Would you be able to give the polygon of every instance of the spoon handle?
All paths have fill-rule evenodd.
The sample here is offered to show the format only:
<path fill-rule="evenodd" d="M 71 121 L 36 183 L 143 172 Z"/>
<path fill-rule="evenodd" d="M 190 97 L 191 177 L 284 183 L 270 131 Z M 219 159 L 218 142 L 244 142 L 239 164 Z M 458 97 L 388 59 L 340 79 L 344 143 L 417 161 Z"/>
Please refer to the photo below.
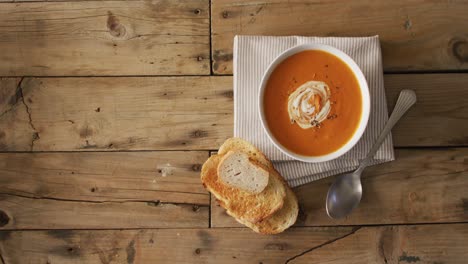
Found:
<path fill-rule="evenodd" d="M 392 113 L 387 122 L 385 126 L 381 132 L 378 138 L 364 160 L 362 160 L 357 170 L 356 171 L 359 175 L 365 167 L 367 167 L 377 151 L 391 130 L 394 126 L 404 114 L 408 111 L 410 107 L 416 103 L 416 95 L 414 91 L 406 89 L 401 91 L 395 106 Z"/>

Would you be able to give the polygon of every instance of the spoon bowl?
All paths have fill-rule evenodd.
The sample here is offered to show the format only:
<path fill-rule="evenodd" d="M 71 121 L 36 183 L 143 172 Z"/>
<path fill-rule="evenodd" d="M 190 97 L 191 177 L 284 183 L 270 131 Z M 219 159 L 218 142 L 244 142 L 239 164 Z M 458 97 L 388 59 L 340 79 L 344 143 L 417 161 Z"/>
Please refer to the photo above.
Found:
<path fill-rule="evenodd" d="M 362 187 L 360 177 L 361 176 L 354 173 L 345 174 L 339 175 L 335 181 L 330 188 L 327 195 L 326 210 L 328 215 L 332 218 L 341 218 L 347 215 L 355 208 L 359 205 L 362 195 Z"/>

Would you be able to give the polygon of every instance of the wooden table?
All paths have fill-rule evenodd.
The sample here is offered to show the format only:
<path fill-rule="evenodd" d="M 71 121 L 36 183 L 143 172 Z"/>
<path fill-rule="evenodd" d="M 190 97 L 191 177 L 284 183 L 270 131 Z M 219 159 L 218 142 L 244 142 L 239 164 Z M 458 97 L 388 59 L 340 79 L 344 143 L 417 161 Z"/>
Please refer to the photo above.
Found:
<path fill-rule="evenodd" d="M 219 0 L 86 1 L 20 2 L 0 0 L 0 77 L 0 132 L 0 263 L 245 263 L 468 263 L 468 70 L 468 1 L 457 1 L 289 1 L 270 0 L 258 2 Z M 235 34 L 347 36 L 381 35 L 388 105 L 393 108 L 398 92 L 404 88 L 414 89 L 418 95 L 418 103 L 393 131 L 397 161 L 368 169 L 363 178 L 364 196 L 361 205 L 350 217 L 339 221 L 329 220 L 324 209 L 325 195 L 333 177 L 295 188 L 302 209 L 296 226 L 277 236 L 262 236 L 242 227 L 224 213 L 199 183 L 200 166 L 233 132 L 232 63 L 232 41 Z"/>

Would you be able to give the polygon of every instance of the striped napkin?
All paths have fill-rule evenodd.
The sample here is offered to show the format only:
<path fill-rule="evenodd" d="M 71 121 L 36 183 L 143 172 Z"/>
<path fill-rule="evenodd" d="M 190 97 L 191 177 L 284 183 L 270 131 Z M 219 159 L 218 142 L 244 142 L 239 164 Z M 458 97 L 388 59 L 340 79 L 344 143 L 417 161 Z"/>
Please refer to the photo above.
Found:
<path fill-rule="evenodd" d="M 357 168 L 359 160 L 363 159 L 378 136 L 388 118 L 388 114 L 384 88 L 381 50 L 378 36 L 349 38 L 329 37 L 312 37 L 292 36 L 282 37 L 260 36 L 235 36 L 234 44 L 234 135 L 249 141 L 255 145 L 273 161 L 275 167 L 288 182 L 293 187 L 301 185 L 326 177 L 346 172 Z M 269 64 L 283 51 L 290 48 L 305 43 L 318 43 L 330 45 L 343 51 L 356 61 L 367 79 L 371 98 L 371 107 L 370 116 L 367 128 L 360 141 L 347 153 L 341 157 L 331 161 L 319 163 L 307 163 L 295 161 L 278 150 L 270 141 L 262 128 L 258 112 L 257 98 L 262 75 L 266 70 Z M 377 164 L 394 160 L 393 144 L 390 134 L 375 156 L 371 164 Z"/>

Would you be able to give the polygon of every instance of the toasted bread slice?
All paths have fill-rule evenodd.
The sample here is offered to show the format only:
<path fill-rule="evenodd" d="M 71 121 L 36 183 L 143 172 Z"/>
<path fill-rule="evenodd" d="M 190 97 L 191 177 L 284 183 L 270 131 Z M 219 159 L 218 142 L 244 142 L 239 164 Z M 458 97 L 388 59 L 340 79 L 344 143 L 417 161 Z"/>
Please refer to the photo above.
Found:
<path fill-rule="evenodd" d="M 285 201 L 282 208 L 270 217 L 256 223 L 252 223 L 248 221 L 244 221 L 236 218 L 237 221 L 258 233 L 265 234 L 276 234 L 281 232 L 291 226 L 296 222 L 299 210 L 298 201 L 294 193 L 290 188 L 287 183 L 274 168 L 271 162 L 267 159 L 265 155 L 258 150 L 249 143 L 239 138 L 230 138 L 220 147 L 218 154 L 223 155 L 230 151 L 242 151 L 248 154 L 252 158 L 270 170 L 270 178 L 278 178 L 286 189 L 286 194 Z"/>
<path fill-rule="evenodd" d="M 274 168 L 272 164 L 264 154 L 258 150 L 258 149 L 248 142 L 242 139 L 233 137 L 235 138 L 230 138 L 225 141 L 220 148 L 217 155 L 224 155 L 231 151 L 237 151 L 245 153 L 249 156 L 250 160 L 254 160 L 258 162 L 262 165 L 270 169 Z"/>
<path fill-rule="evenodd" d="M 277 234 L 282 232 L 291 226 L 296 222 L 298 216 L 299 210 L 298 201 L 296 196 L 285 180 L 282 178 L 276 170 L 272 171 L 272 175 L 280 178 L 286 189 L 286 195 L 283 207 L 269 218 L 254 224 L 246 221 L 242 222 L 236 219 L 239 222 L 250 228 L 254 231 L 258 233 L 265 234 Z"/>
<path fill-rule="evenodd" d="M 286 194 L 285 201 L 282 208 L 271 216 L 271 217 L 256 223 L 252 223 L 235 219 L 242 224 L 250 228 L 254 231 L 258 233 L 265 234 L 277 234 L 282 232 L 291 226 L 296 222 L 299 210 L 298 203 L 297 199 L 293 191 L 288 187 L 286 190 Z"/>
<path fill-rule="evenodd" d="M 269 217 L 280 209 L 283 205 L 286 192 L 281 180 L 276 177 L 270 177 L 267 186 L 261 193 L 253 194 L 243 191 L 237 188 L 231 187 L 223 183 L 219 178 L 217 173 L 217 169 L 222 157 L 221 155 L 213 155 L 204 164 L 201 171 L 201 179 L 204 185 L 219 201 L 221 206 L 223 206 L 227 211 L 227 213 L 234 217 L 243 221 L 247 221 L 252 223 L 256 223 Z"/>
<path fill-rule="evenodd" d="M 218 166 L 217 172 L 220 180 L 229 186 L 237 188 L 253 194 L 257 194 L 263 191 L 267 186 L 269 179 L 269 172 L 249 159 L 248 155 L 245 153 L 237 151 L 229 151 L 221 160 Z"/>

